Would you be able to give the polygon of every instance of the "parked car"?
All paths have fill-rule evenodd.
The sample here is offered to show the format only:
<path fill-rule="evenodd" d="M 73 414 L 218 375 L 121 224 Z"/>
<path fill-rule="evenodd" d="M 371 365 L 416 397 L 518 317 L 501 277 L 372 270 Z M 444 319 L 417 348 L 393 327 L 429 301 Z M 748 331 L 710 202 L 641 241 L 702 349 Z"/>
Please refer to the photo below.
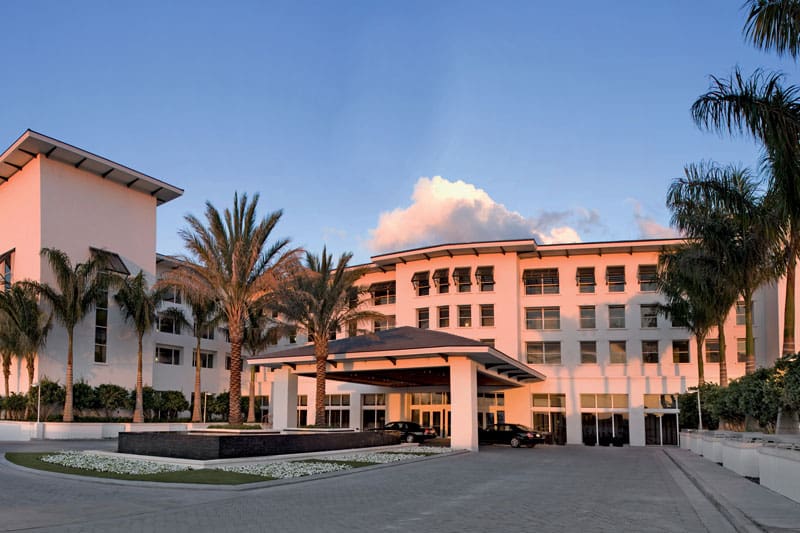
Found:
<path fill-rule="evenodd" d="M 508 444 L 516 449 L 522 445 L 532 448 L 537 444 L 545 442 L 544 435 L 525 426 L 517 424 L 502 423 L 491 425 L 484 429 L 479 429 L 479 442 L 490 444 Z"/>
<path fill-rule="evenodd" d="M 382 427 L 373 429 L 373 431 L 380 431 L 393 433 L 398 435 L 402 441 L 409 443 L 417 442 L 422 443 L 437 436 L 435 429 L 428 427 L 424 427 L 417 423 L 405 421 L 388 422 Z"/>

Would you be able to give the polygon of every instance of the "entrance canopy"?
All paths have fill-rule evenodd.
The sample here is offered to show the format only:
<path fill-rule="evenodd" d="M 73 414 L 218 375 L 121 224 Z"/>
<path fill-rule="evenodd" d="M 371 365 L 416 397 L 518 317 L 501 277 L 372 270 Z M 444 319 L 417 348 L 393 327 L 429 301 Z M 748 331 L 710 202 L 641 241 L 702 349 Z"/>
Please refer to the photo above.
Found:
<path fill-rule="evenodd" d="M 399 327 L 365 335 L 330 341 L 329 348 L 327 379 L 395 388 L 449 386 L 451 381 L 449 359 L 455 356 L 465 356 L 477 364 L 477 386 L 482 387 L 507 388 L 544 380 L 545 376 L 524 364 L 485 344 L 478 341 L 447 333 L 411 327 Z M 248 358 L 250 364 L 265 366 L 275 369 L 289 367 L 299 376 L 315 376 L 315 362 L 314 345 L 309 344 Z"/>

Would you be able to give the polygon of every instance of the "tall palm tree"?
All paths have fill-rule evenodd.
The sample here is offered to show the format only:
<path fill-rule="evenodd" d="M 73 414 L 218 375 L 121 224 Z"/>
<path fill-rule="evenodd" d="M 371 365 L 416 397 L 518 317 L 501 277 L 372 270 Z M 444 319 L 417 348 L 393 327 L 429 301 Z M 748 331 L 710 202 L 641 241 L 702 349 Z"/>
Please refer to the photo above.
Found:
<path fill-rule="evenodd" d="M 10 393 L 10 388 L 9 384 L 11 372 L 11 367 L 14 357 L 19 351 L 18 345 L 19 341 L 18 339 L 19 335 L 18 331 L 13 325 L 10 320 L 4 313 L 0 313 L 0 358 L 4 380 L 6 398 L 8 398 Z"/>
<path fill-rule="evenodd" d="M 255 195 L 249 204 L 247 194 L 234 196 L 233 208 L 220 213 L 210 202 L 206 202 L 205 223 L 192 215 L 187 215 L 185 219 L 189 227 L 181 230 L 180 234 L 190 255 L 184 264 L 165 274 L 165 281 L 189 293 L 218 302 L 229 328 L 231 355 L 229 391 L 229 422 L 236 425 L 242 422 L 240 402 L 241 392 L 242 347 L 246 320 L 249 310 L 258 306 L 274 289 L 283 269 L 296 260 L 297 251 L 289 248 L 289 241 L 285 238 L 268 245 L 271 234 L 282 215 L 282 211 L 275 211 L 259 221 L 256 214 L 259 195 Z"/>
<path fill-rule="evenodd" d="M 46 258 L 55 277 L 56 286 L 32 281 L 23 282 L 34 289 L 51 308 L 54 317 L 66 329 L 68 339 L 65 387 L 66 391 L 63 418 L 64 423 L 74 421 L 73 408 L 73 353 L 74 329 L 95 306 L 97 299 L 106 294 L 111 274 L 105 271 L 108 259 L 102 254 L 98 254 L 84 262 L 73 266 L 68 256 L 63 251 L 53 248 L 43 248 L 40 254 Z"/>
<path fill-rule="evenodd" d="M 697 350 L 698 384 L 702 385 L 705 381 L 703 351 L 704 342 L 711 328 L 719 324 L 721 315 L 727 313 L 731 305 L 730 301 L 720 302 L 719 295 L 725 291 L 725 283 L 718 274 L 720 264 L 717 258 L 697 244 L 688 244 L 675 251 L 663 254 L 659 257 L 658 289 L 665 296 L 666 302 L 660 306 L 660 311 L 671 319 L 674 325 L 680 325 L 687 328 L 695 337 Z"/>
<path fill-rule="evenodd" d="M 277 327 L 267 316 L 264 308 L 252 310 L 249 314 L 245 329 L 244 342 L 244 346 L 251 357 L 255 357 L 267 349 L 268 345 L 275 344 Z M 256 422 L 255 413 L 255 385 L 257 369 L 257 365 L 250 365 L 249 400 L 247 422 L 251 423 Z"/>
<path fill-rule="evenodd" d="M 685 168 L 685 177 L 674 181 L 668 192 L 667 205 L 672 212 L 672 224 L 720 261 L 719 277 L 724 281 L 724 293 L 719 293 L 717 299 L 721 305 L 728 301 L 733 305 L 740 294 L 745 304 L 746 345 L 746 373 L 755 372 L 754 342 L 752 318 L 752 300 L 755 290 L 764 283 L 777 279 L 784 271 L 785 264 L 781 250 L 784 245 L 784 231 L 771 203 L 771 198 L 759 195 L 758 184 L 748 170 L 729 165 L 723 166 L 712 163 L 689 165 Z M 720 385 L 727 385 L 727 368 L 725 359 L 724 322 L 726 314 L 719 316 L 721 322 L 718 326 L 720 337 Z"/>
<path fill-rule="evenodd" d="M 780 56 L 787 54 L 796 59 L 800 53 L 800 0 L 747 0 L 743 7 L 748 10 L 748 14 L 744 29 L 745 36 L 749 39 L 759 48 L 763 50 L 774 49 Z"/>
<path fill-rule="evenodd" d="M 142 374 L 143 356 L 143 336 L 152 330 L 158 319 L 158 308 L 167 293 L 167 289 L 158 287 L 151 289 L 143 271 L 140 270 L 136 276 L 121 279 L 115 284 L 118 289 L 114 297 L 123 312 L 125 320 L 131 323 L 136 331 L 138 344 L 137 357 L 137 369 L 135 391 L 135 405 L 133 415 L 133 423 L 144 423 L 143 398 L 143 378 Z"/>
<path fill-rule="evenodd" d="M 775 210 L 783 221 L 786 232 L 785 258 L 787 262 L 782 354 L 786 355 L 795 352 L 795 301 L 796 265 L 800 252 L 800 89 L 796 86 L 783 87 L 782 83 L 783 75 L 757 71 L 749 78 L 745 78 L 737 69 L 729 80 L 712 77 L 711 89 L 695 101 L 692 107 L 692 116 L 699 127 L 716 131 L 751 135 L 763 144 L 762 169 L 769 175 L 768 193 Z"/>
<path fill-rule="evenodd" d="M 363 268 L 347 268 L 352 257 L 352 253 L 343 253 L 335 264 L 325 246 L 320 257 L 307 251 L 305 261 L 305 268 L 295 272 L 290 281 L 280 287 L 271 306 L 288 320 L 304 328 L 313 339 L 316 362 L 316 380 L 315 425 L 323 425 L 325 418 L 326 365 L 329 354 L 329 340 L 341 326 L 347 327 L 361 320 L 383 317 L 382 314 L 361 309 L 359 296 L 369 290 L 365 287 L 356 285 L 365 272 Z"/>

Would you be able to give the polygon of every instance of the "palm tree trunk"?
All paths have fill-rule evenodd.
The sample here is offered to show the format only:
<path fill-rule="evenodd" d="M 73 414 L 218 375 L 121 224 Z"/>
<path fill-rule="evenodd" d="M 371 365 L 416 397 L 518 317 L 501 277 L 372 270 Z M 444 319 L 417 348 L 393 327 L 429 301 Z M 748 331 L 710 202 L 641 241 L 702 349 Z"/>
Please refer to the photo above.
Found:
<path fill-rule="evenodd" d="M 746 344 L 746 363 L 745 370 L 747 375 L 754 373 L 756 368 L 754 348 L 753 317 L 752 319 L 752 292 L 748 290 L 744 292 Z"/>
<path fill-rule="evenodd" d="M 704 375 L 703 345 L 706 336 L 696 336 L 697 356 L 698 382 L 698 386 L 705 384 Z"/>
<path fill-rule="evenodd" d="M 143 378 L 142 374 L 143 352 L 143 333 L 140 333 L 138 337 L 137 373 L 136 380 L 136 394 L 135 407 L 133 415 L 133 423 L 144 423 L 143 410 Z"/>
<path fill-rule="evenodd" d="M 35 368 L 35 354 L 25 354 L 26 365 L 28 374 L 28 396 L 32 391 L 32 387 L 34 378 Z M 31 402 L 29 401 L 26 405 L 24 417 L 27 420 L 31 410 Z"/>
<path fill-rule="evenodd" d="M 325 420 L 326 368 L 328 353 L 328 346 L 327 335 L 318 335 L 315 339 L 316 373 L 316 387 L 315 410 L 315 426 L 324 426 Z"/>
<path fill-rule="evenodd" d="M 63 413 L 63 422 L 73 422 L 74 419 L 73 414 L 73 346 L 74 328 L 68 328 L 68 346 L 67 361 L 65 385 L 66 394 L 65 395 L 65 401 Z"/>
<path fill-rule="evenodd" d="M 192 417 L 192 422 L 198 423 L 202 421 L 201 410 L 201 338 L 199 333 L 196 338 L 195 363 L 194 403 Z"/>
<path fill-rule="evenodd" d="M 230 324 L 231 342 L 231 358 L 229 388 L 229 424 L 238 425 L 242 423 L 241 404 L 241 378 L 242 362 L 241 358 L 242 346 L 242 336 L 241 325 L 237 324 Z"/>
<path fill-rule="evenodd" d="M 724 318 L 718 323 L 718 334 L 719 360 L 720 386 L 725 388 L 728 384 L 727 356 L 726 351 L 726 342 L 724 328 Z"/>
<path fill-rule="evenodd" d="M 252 423 L 256 422 L 255 413 L 255 390 L 256 370 L 256 366 L 250 365 L 250 372 L 249 397 L 247 422 Z"/>
<path fill-rule="evenodd" d="M 795 280 L 796 270 L 795 235 L 791 235 L 792 244 L 790 244 L 791 252 L 786 275 L 786 281 L 783 341 L 782 355 L 785 356 L 795 353 Z"/>
<path fill-rule="evenodd" d="M 5 392 L 5 396 L 7 400 L 9 396 L 9 387 L 11 359 L 10 357 L 3 356 L 2 361 L 2 365 L 4 378 Z M 6 410 L 6 417 L 8 417 L 8 410 Z"/>

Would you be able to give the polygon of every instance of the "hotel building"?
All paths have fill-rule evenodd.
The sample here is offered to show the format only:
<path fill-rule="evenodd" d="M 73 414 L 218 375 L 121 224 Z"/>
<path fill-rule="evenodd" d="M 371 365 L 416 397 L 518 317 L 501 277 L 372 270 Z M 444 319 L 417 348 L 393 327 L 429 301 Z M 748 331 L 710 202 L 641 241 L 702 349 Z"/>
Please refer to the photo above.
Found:
<path fill-rule="evenodd" d="M 655 274 L 659 254 L 679 245 L 679 239 L 596 243 L 542 244 L 528 239 L 440 245 L 374 256 L 362 281 L 371 294 L 365 305 L 385 317 L 359 326 L 375 334 L 355 336 L 355 331 L 340 330 L 331 344 L 326 401 L 327 424 L 364 429 L 389 420 L 407 419 L 436 427 L 440 434 L 452 436 L 454 446 L 477 449 L 477 427 L 496 422 L 516 422 L 551 432 L 555 443 L 602 443 L 615 438 L 631 445 L 677 445 L 678 423 L 677 395 L 697 384 L 697 352 L 690 333 L 658 313 Z M 63 249 L 77 263 L 99 249 L 114 253 L 121 273 L 144 271 L 153 280 L 176 264 L 172 258 L 155 254 L 156 207 L 181 195 L 179 188 L 30 130 L 0 156 L 0 266 L 6 283 L 24 278 L 53 282 L 39 251 L 43 246 Z M 300 331 L 249 362 L 258 366 L 256 394 L 270 398 L 269 419 L 276 429 L 314 423 L 313 351 Z M 110 297 L 105 308 L 100 307 L 78 327 L 75 346 L 75 377 L 93 384 L 112 382 L 132 389 L 135 380 L 136 338 Z M 193 336 L 165 318 L 145 341 L 144 382 L 159 390 L 179 389 L 189 397 L 194 383 Z M 771 365 L 780 352 L 784 286 L 784 280 L 758 290 L 753 308 L 757 366 Z M 720 357 L 726 357 L 730 379 L 744 375 L 744 308 L 738 304 L 726 321 L 727 354 L 720 354 L 714 330 L 705 344 L 705 380 L 718 381 Z M 203 391 L 220 392 L 227 388 L 229 346 L 221 331 L 209 332 L 203 340 Z M 37 375 L 61 380 L 65 370 L 65 331 L 56 326 L 39 356 Z M 12 391 L 24 391 L 27 385 L 24 365 L 14 361 Z M 180 293 L 166 305 L 183 306 Z M 248 373 L 245 369 L 243 391 L 247 392 Z"/>

